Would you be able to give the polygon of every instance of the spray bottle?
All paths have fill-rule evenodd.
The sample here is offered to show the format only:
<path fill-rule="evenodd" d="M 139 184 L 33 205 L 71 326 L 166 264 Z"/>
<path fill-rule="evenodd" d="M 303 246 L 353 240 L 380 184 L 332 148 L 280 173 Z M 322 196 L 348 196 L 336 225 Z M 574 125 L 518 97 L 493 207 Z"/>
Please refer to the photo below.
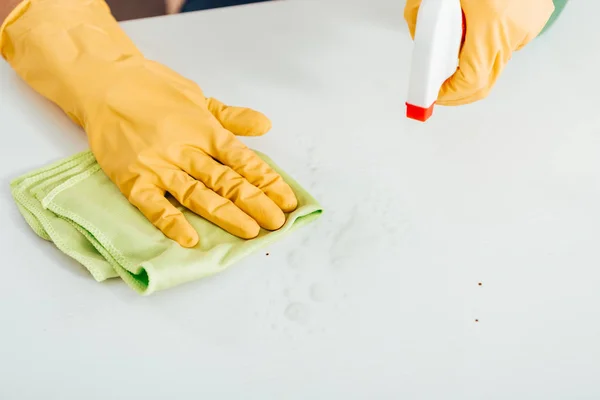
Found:
<path fill-rule="evenodd" d="M 422 0 L 418 13 L 414 39 L 414 45 L 410 70 L 409 87 L 406 104 L 407 108 L 406 114 L 408 118 L 424 122 L 432 115 L 435 102 L 441 87 L 445 80 L 455 73 L 458 65 L 458 58 L 461 45 L 464 39 L 464 17 L 461 7 L 460 0 Z"/>

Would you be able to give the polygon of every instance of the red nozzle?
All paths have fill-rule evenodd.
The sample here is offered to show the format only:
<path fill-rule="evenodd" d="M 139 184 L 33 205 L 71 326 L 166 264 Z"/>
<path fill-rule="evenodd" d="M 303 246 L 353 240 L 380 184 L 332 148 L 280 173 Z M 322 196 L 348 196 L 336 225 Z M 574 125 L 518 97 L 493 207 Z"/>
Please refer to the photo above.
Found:
<path fill-rule="evenodd" d="M 406 113 L 407 118 L 413 119 L 418 121 L 425 122 L 432 115 L 435 102 L 427 108 L 420 107 L 412 104 L 406 103 L 407 108 Z"/>

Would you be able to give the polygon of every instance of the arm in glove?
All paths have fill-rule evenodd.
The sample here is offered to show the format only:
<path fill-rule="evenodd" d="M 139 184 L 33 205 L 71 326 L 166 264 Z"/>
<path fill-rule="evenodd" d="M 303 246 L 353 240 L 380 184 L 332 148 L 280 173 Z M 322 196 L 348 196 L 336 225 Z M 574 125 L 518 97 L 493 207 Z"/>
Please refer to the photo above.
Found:
<path fill-rule="evenodd" d="M 539 34 L 552 14 L 554 7 L 552 0 L 460 0 L 466 22 L 466 31 L 464 43 L 460 52 L 458 70 L 443 85 L 439 94 L 437 103 L 443 105 L 460 105 L 477 101 L 487 96 L 509 60 L 513 52 L 519 50 Z M 404 12 L 404 16 L 413 39 L 415 32 L 417 15 L 421 0 L 407 0 Z"/>
<path fill-rule="evenodd" d="M 284 213 L 296 209 L 297 201 L 291 188 L 265 163 L 234 135 L 262 135 L 270 129 L 270 121 L 263 115 L 250 109 L 226 106 L 215 99 L 206 98 L 198 86 L 166 67 L 145 58 L 120 28 L 103 0 L 25 0 L 8 17 L 0 33 L 0 49 L 3 56 L 23 79 L 38 92 L 61 107 L 87 134 L 91 149 L 102 169 L 134 206 L 168 237 L 189 248 L 198 243 L 198 235 L 183 215 L 165 196 L 168 192 L 182 205 L 238 237 L 254 238 L 261 228 L 277 230 L 286 222 Z"/>

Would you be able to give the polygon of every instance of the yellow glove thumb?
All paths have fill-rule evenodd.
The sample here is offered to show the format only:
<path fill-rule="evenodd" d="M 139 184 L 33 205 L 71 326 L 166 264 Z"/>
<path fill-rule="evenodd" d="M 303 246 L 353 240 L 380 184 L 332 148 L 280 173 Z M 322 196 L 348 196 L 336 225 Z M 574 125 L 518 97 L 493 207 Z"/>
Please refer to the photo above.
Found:
<path fill-rule="evenodd" d="M 248 108 L 233 106 L 228 106 L 216 99 L 212 98 L 207 98 L 207 106 L 210 111 L 221 124 L 226 129 L 236 135 L 243 136 L 261 136 L 267 133 L 271 128 L 271 122 L 265 115 L 257 111 Z"/>

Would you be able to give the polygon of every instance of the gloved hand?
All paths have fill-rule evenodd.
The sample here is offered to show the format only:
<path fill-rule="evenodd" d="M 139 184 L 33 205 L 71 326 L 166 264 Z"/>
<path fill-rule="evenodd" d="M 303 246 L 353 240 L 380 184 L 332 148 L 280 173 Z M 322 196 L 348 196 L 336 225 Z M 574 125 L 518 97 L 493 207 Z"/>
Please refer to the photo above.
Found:
<path fill-rule="evenodd" d="M 522 48 L 538 35 L 554 11 L 553 0 L 460 0 L 466 23 L 466 35 L 459 57 L 459 65 L 457 71 L 443 85 L 439 94 L 437 104 L 450 106 L 471 103 L 487 96 L 514 52 Z M 404 12 L 404 17 L 407 23 L 412 37 L 414 38 L 418 11 L 422 0 L 407 0 Z"/>
<path fill-rule="evenodd" d="M 254 238 L 259 232 L 259 226 L 274 231 L 285 223 L 285 214 L 297 208 L 297 201 L 291 188 L 260 158 L 237 139 L 235 135 L 262 135 L 270 129 L 270 122 L 264 115 L 246 108 L 228 107 L 214 99 L 207 99 L 197 85 L 164 66 L 144 58 L 114 20 L 104 0 L 26 0 L 8 17 L 0 34 L 0 49 L 3 56 L 29 85 L 62 108 L 88 135 L 90 147 L 102 169 L 128 199 L 165 235 L 186 247 L 193 247 L 198 241 L 198 235 L 182 214 L 164 195 L 168 192 L 184 206 L 240 238 Z"/>

